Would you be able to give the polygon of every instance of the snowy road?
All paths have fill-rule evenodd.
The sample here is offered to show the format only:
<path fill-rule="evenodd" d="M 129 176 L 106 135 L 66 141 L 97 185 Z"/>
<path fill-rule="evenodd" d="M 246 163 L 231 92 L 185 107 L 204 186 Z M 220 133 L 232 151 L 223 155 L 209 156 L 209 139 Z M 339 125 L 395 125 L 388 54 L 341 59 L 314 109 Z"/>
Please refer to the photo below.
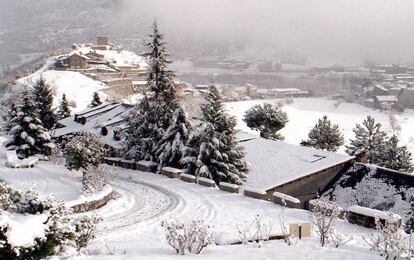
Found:
<path fill-rule="evenodd" d="M 112 185 L 114 190 L 118 195 L 118 199 L 113 202 L 110 207 L 104 207 L 94 212 L 104 217 L 103 218 L 103 222 L 99 227 L 98 233 L 104 233 L 117 232 L 121 229 L 128 228 L 143 221 L 149 221 L 171 211 L 186 202 L 177 194 L 159 186 L 154 185 L 119 176 L 114 181 Z M 118 210 L 114 210 L 115 206 Z"/>
<path fill-rule="evenodd" d="M 214 227 L 215 237 L 234 237 L 238 238 L 236 225 L 246 225 L 258 214 L 264 216 L 265 222 L 269 221 L 274 229 L 279 229 L 277 220 L 282 208 L 270 202 L 257 200 L 237 194 L 225 192 L 219 190 L 168 178 L 162 175 L 118 168 L 114 167 L 118 174 L 113 183 L 114 190 L 118 192 L 120 196 L 95 212 L 102 216 L 103 220 L 99 227 L 99 234 L 85 252 L 86 256 L 80 259 L 137 259 L 136 255 L 141 259 L 174 259 L 180 257 L 165 243 L 164 231 L 160 224 L 165 220 L 175 220 L 186 222 L 196 217 L 211 223 Z M 248 246 L 221 246 L 211 245 L 199 259 L 216 259 L 220 256 L 224 259 L 235 259 L 233 254 L 237 251 L 238 259 L 289 259 L 293 253 L 295 259 L 378 259 L 376 255 L 371 254 L 359 237 L 371 231 L 342 221 L 338 221 L 337 227 L 341 232 L 354 235 L 356 239 L 341 249 L 328 248 L 322 249 L 318 246 L 316 237 L 300 242 L 300 247 L 304 249 L 299 251 L 297 246 L 289 247 L 282 241 L 268 242 L 263 249 L 257 250 Z M 287 223 L 300 223 L 309 221 L 307 211 L 285 208 Z M 280 257 L 274 258 L 275 253 Z M 353 256 L 348 258 L 343 255 Z"/>

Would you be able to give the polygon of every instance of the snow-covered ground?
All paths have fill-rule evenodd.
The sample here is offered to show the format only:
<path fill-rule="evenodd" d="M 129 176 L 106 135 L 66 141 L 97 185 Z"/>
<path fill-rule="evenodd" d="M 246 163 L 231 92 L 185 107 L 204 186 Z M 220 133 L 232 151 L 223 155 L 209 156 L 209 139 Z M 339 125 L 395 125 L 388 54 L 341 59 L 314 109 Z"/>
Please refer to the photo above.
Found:
<path fill-rule="evenodd" d="M 78 72 L 47 70 L 45 71 L 37 72 L 28 77 L 20 79 L 17 82 L 24 83 L 28 81 L 34 84 L 41 77 L 43 77 L 46 83 L 51 87 L 54 97 L 54 107 L 57 107 L 61 100 L 63 94 L 65 94 L 67 99 L 70 103 L 72 112 L 78 112 L 83 110 L 90 104 L 94 92 L 101 90 L 106 89 L 107 85 L 99 81 L 94 80 Z M 108 97 L 105 93 L 99 91 L 100 97 L 104 100 Z"/>
<path fill-rule="evenodd" d="M 398 134 L 401 144 L 406 145 L 410 151 L 414 154 L 414 120 L 414 110 L 408 109 L 401 113 L 396 113 L 395 116 L 402 130 L 398 132 L 393 131 L 390 122 L 390 117 L 389 112 L 377 110 L 353 103 L 337 103 L 337 101 L 331 100 L 324 98 L 296 98 L 293 103 L 284 105 L 283 110 L 287 112 L 289 121 L 287 125 L 280 131 L 285 138 L 286 143 L 299 144 L 302 140 L 306 139 L 309 132 L 321 117 L 326 114 L 333 123 L 338 124 L 345 137 L 345 145 L 349 143 L 349 139 L 354 138 L 354 134 L 352 130 L 356 123 L 361 123 L 369 115 L 373 116 L 376 120 L 382 124 L 383 128 L 386 132 Z M 238 128 L 246 132 L 258 134 L 257 132 L 248 128 L 242 119 L 246 111 L 255 104 L 260 104 L 267 103 L 276 104 L 284 101 L 279 99 L 271 99 L 267 100 L 256 100 L 225 103 L 229 113 L 237 117 L 238 123 Z M 338 151 L 344 152 L 344 146 Z"/>
<path fill-rule="evenodd" d="M 78 256 L 71 259 L 156 259 L 177 259 L 181 256 L 175 255 L 175 251 L 167 245 L 164 236 L 164 231 L 160 224 L 164 220 L 173 220 L 188 221 L 195 217 L 201 218 L 214 225 L 214 236 L 218 239 L 238 239 L 236 225 L 243 225 L 252 221 L 257 214 L 261 214 L 266 220 L 272 224 L 272 230 L 279 231 L 278 216 L 283 208 L 271 202 L 252 199 L 239 194 L 233 194 L 216 189 L 188 183 L 156 174 L 113 167 L 117 174 L 112 184 L 113 188 L 119 195 L 102 208 L 93 212 L 103 217 L 103 221 L 99 225 L 97 232 L 97 237 L 89 247 L 83 252 L 83 256 Z M 196 258 L 205 259 L 288 259 L 382 259 L 369 250 L 361 240 L 361 236 L 365 235 L 372 230 L 349 224 L 344 221 L 338 221 L 336 228 L 342 232 L 353 236 L 356 239 L 339 249 L 329 246 L 322 248 L 318 245 L 317 235 L 299 241 L 296 245 L 288 246 L 282 241 L 266 241 L 261 249 L 249 245 L 211 245 Z M 35 184 L 43 194 L 54 194 L 57 199 L 72 200 L 79 198 L 80 184 L 80 176 L 65 170 L 63 166 L 55 165 L 50 162 L 40 162 L 34 169 L 9 169 L 4 166 L 4 159 L 0 158 L 0 178 L 20 189 L 26 189 Z M 285 208 L 286 224 L 308 222 L 308 212 L 303 210 Z M 193 259 L 193 255 L 185 257 Z"/>
<path fill-rule="evenodd" d="M 103 208 L 94 212 L 103 216 L 104 220 L 98 229 L 99 235 L 79 259 L 136 259 L 137 255 L 141 259 L 178 259 L 182 257 L 175 255 L 175 251 L 166 244 L 163 230 L 159 223 L 164 220 L 171 220 L 188 221 L 195 217 L 201 218 L 213 224 L 216 238 L 238 238 L 236 225 L 242 225 L 253 220 L 256 214 L 260 214 L 271 223 L 273 230 L 279 230 L 278 217 L 283 208 L 270 202 L 252 199 L 239 194 L 233 194 L 195 184 L 191 184 L 175 179 L 171 179 L 161 175 L 125 169 L 115 168 L 119 173 L 114 182 L 114 186 L 123 196 L 111 202 Z M 323 248 L 319 246 L 315 234 L 310 238 L 300 240 L 296 245 L 288 246 L 282 241 L 271 241 L 265 242 L 263 248 L 255 248 L 250 245 L 212 245 L 196 257 L 202 259 L 346 259 L 382 259 L 370 252 L 360 238 L 371 230 L 350 224 L 343 221 L 338 221 L 336 226 L 341 232 L 352 235 L 356 238 L 344 247 L 337 249 L 330 246 Z M 293 209 L 285 209 L 286 223 L 299 223 L 308 222 L 308 211 Z M 183 258 L 194 259 L 191 255 Z M 115 251 L 115 255 L 109 255 L 111 251 Z"/>

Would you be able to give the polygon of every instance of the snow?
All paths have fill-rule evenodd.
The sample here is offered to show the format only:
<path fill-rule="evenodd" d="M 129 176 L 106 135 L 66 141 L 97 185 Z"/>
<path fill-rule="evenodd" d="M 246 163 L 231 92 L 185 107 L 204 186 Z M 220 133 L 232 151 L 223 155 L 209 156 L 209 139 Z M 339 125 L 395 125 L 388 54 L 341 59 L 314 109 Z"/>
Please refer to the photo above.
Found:
<path fill-rule="evenodd" d="M 331 100 L 324 98 L 295 98 L 293 103 L 284 105 L 283 110 L 287 112 L 289 121 L 285 127 L 279 132 L 285 137 L 285 141 L 292 144 L 299 144 L 302 140 L 307 139 L 309 132 L 319 120 L 326 114 L 333 124 L 338 124 L 341 131 L 344 135 L 345 145 L 341 146 L 338 152 L 345 153 L 345 146 L 349 143 L 349 139 L 354 138 L 354 134 L 352 130 L 356 123 L 361 123 L 370 114 L 376 121 L 381 123 L 384 131 L 397 134 L 402 145 L 407 145 L 409 151 L 414 154 L 414 132 L 411 130 L 414 129 L 414 109 L 407 109 L 402 113 L 396 113 L 395 116 L 399 125 L 401 126 L 401 131 L 393 131 L 388 111 L 382 111 L 352 103 L 337 103 L 337 101 Z M 226 107 L 230 114 L 236 116 L 238 123 L 238 128 L 244 132 L 250 133 L 258 135 L 258 132 L 252 130 L 246 126 L 242 119 L 246 111 L 253 105 L 267 103 L 276 104 L 284 99 L 270 99 L 268 100 L 254 100 L 226 103 Z"/>
<path fill-rule="evenodd" d="M 259 189 L 248 187 L 247 187 L 243 190 L 250 192 L 256 193 L 261 195 L 265 195 L 267 194 L 266 191 Z"/>
<path fill-rule="evenodd" d="M 0 179 L 11 185 L 18 190 L 28 190 L 34 187 L 43 195 L 53 194 L 56 199 L 66 201 L 77 200 L 81 195 L 81 182 L 82 174 L 80 173 L 71 172 L 62 165 L 54 165 L 50 162 L 40 161 L 38 163 L 34 168 L 20 169 L 12 169 L 6 167 L 3 157 L 5 155 L 1 155 L 0 164 Z"/>
<path fill-rule="evenodd" d="M 396 96 L 388 95 L 378 95 L 380 96 L 376 96 L 377 100 L 380 102 L 398 102 L 398 98 Z"/>
<path fill-rule="evenodd" d="M 273 197 L 275 197 L 288 201 L 295 203 L 300 203 L 300 200 L 296 198 L 289 195 L 277 192 L 274 192 L 273 195 Z"/>
<path fill-rule="evenodd" d="M 294 145 L 281 141 L 276 141 L 258 137 L 258 138 L 239 143 L 246 149 L 246 159 L 251 165 L 246 186 L 267 190 L 288 182 L 314 173 L 333 166 L 346 162 L 353 159 L 353 157 L 337 153 L 319 150 L 313 148 Z"/>
<path fill-rule="evenodd" d="M 73 259 L 88 259 L 92 260 L 109 259 L 176 259 L 186 258 L 209 259 L 344 259 L 383 259 L 371 251 L 360 238 L 373 230 L 350 224 L 342 220 L 337 220 L 336 227 L 343 234 L 352 235 L 355 239 L 339 249 L 329 245 L 322 249 L 318 244 L 318 239 L 314 233 L 311 238 L 299 240 L 296 245 L 288 246 L 281 240 L 277 240 L 264 242 L 262 248 L 255 248 L 251 245 L 211 245 L 199 255 L 177 256 L 172 248 L 167 245 L 164 235 L 164 231 L 160 224 L 164 220 L 170 221 L 175 219 L 186 222 L 198 217 L 213 225 L 216 242 L 226 243 L 239 240 L 236 225 L 241 226 L 251 222 L 258 213 L 264 216 L 265 222 L 269 221 L 272 225 L 272 233 L 278 233 L 279 228 L 278 217 L 283 208 L 286 224 L 295 223 L 304 223 L 309 222 L 307 211 L 303 210 L 286 208 L 267 201 L 258 200 L 237 194 L 223 192 L 217 189 L 190 184 L 176 179 L 171 179 L 161 175 L 114 167 L 118 174 L 114 181 L 115 191 L 121 194 L 120 198 L 110 202 L 104 207 L 94 212 L 103 216 L 103 221 L 98 227 L 98 235 L 82 256 Z M 107 248 L 115 249 L 115 255 L 110 255 Z"/>
<path fill-rule="evenodd" d="M 229 188 L 234 189 L 238 189 L 239 187 L 238 185 L 225 182 L 220 182 L 219 185 L 220 186 Z"/>
<path fill-rule="evenodd" d="M 183 173 L 183 170 L 181 169 L 179 169 L 171 167 L 162 167 L 162 171 L 165 171 L 171 173 Z"/>
<path fill-rule="evenodd" d="M 45 235 L 45 231 L 46 227 L 45 223 L 47 219 L 47 214 L 38 214 L 36 215 L 11 213 L 7 211 L 0 210 L 0 226 L 8 225 L 8 229 L 6 234 L 9 244 L 16 247 L 21 246 L 26 247 L 34 245 L 34 239 L 38 237 L 42 239 Z"/>
<path fill-rule="evenodd" d="M 77 199 L 66 202 L 66 205 L 70 207 L 77 205 L 99 200 L 112 193 L 113 191 L 112 186 L 110 185 L 106 185 L 100 192 L 92 194 L 89 194 L 86 196 L 82 194 L 77 198 Z"/>
<path fill-rule="evenodd" d="M 397 220 L 401 219 L 401 217 L 399 215 L 395 214 L 392 215 L 391 219 L 390 219 L 390 215 L 383 211 L 381 211 L 369 208 L 363 207 L 356 205 L 355 205 L 348 208 L 348 211 L 351 212 L 367 216 L 375 217 L 379 217 L 381 219 L 398 221 Z"/>

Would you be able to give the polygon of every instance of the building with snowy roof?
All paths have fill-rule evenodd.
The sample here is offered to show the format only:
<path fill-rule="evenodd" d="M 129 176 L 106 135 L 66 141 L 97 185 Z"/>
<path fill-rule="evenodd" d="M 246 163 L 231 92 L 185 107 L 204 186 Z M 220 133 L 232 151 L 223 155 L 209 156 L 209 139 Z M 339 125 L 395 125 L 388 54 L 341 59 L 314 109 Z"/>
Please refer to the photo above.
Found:
<path fill-rule="evenodd" d="M 125 117 L 133 106 L 126 104 L 113 102 L 111 103 L 105 103 L 94 108 L 90 108 L 58 121 L 58 125 L 60 128 L 53 130 L 52 137 L 58 139 L 75 134 L 77 132 L 89 132 L 98 135 L 107 146 L 113 150 L 119 147 L 119 137 L 118 139 L 119 130 L 123 128 L 125 124 Z"/>
<path fill-rule="evenodd" d="M 271 198 L 273 192 L 281 192 L 300 199 L 302 203 L 309 201 L 328 188 L 330 184 L 336 180 L 353 165 L 354 157 L 342 154 L 320 150 L 309 147 L 289 144 L 285 142 L 266 139 L 243 133 L 238 136 L 241 143 L 245 148 L 247 153 L 246 158 L 251 165 L 246 186 L 263 190 L 268 194 L 268 198 Z"/>

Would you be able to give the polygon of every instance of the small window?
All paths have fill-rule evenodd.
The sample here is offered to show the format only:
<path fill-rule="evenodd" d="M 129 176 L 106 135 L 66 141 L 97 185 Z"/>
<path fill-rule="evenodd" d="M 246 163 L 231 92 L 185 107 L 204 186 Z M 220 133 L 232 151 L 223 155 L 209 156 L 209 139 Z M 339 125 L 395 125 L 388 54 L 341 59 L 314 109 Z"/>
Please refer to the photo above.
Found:
<path fill-rule="evenodd" d="M 316 162 L 325 158 L 327 157 L 325 156 L 323 156 L 314 154 L 311 161 L 310 160 L 311 163 Z"/>

